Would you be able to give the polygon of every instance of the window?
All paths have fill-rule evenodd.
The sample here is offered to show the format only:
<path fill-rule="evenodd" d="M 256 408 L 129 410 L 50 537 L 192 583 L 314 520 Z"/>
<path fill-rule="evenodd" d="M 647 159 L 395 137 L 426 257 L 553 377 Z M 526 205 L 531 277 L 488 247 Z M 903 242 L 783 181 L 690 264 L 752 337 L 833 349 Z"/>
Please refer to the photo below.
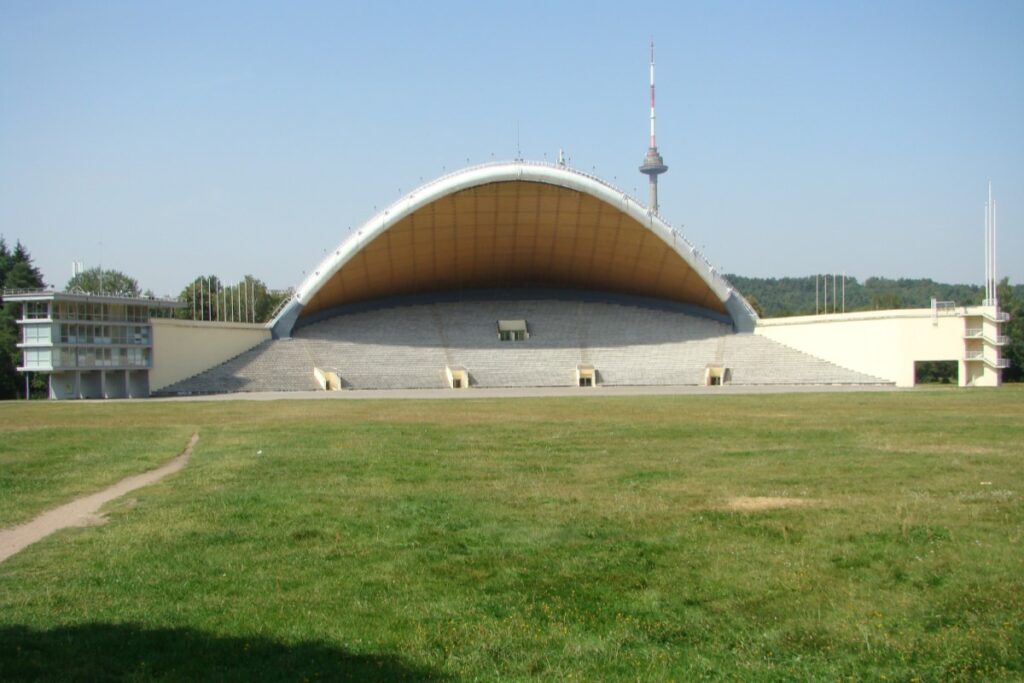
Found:
<path fill-rule="evenodd" d="M 24 315 L 25 319 L 47 319 L 49 316 L 49 302 L 25 302 Z"/>
<path fill-rule="evenodd" d="M 26 349 L 24 352 L 24 367 L 31 369 L 49 369 L 51 366 L 51 359 L 52 357 L 50 349 Z"/>
<path fill-rule="evenodd" d="M 129 348 L 124 350 L 126 355 L 126 365 L 137 367 L 148 367 L 150 358 L 148 349 L 136 348 Z"/>
<path fill-rule="evenodd" d="M 25 325 L 23 328 L 23 342 L 27 344 L 32 344 L 47 343 L 51 342 L 51 329 L 49 325 Z"/>

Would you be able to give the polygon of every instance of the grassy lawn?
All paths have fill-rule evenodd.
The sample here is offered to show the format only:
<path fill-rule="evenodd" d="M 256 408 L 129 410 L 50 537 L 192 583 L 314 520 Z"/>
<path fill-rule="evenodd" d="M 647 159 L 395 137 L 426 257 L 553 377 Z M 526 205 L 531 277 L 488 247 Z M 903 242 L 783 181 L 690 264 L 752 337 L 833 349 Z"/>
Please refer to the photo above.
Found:
<path fill-rule="evenodd" d="M 0 680 L 694 680 L 1021 680 L 1024 674 L 1024 390 L 998 390 L 799 395 L 419 401 L 311 401 L 0 406 L 4 444 L 0 464 L 14 463 L 23 473 L 1 491 L 4 518 L 19 520 L 85 485 L 113 479 L 112 467 L 144 469 L 178 453 L 193 430 L 202 437 L 186 470 L 109 506 L 108 525 L 62 532 L 0 564 Z"/>
<path fill-rule="evenodd" d="M 0 404 L 0 528 L 27 521 L 39 513 L 81 495 L 95 492 L 127 476 L 156 467 L 182 451 L 191 433 L 188 422 L 170 422 L 164 419 L 150 420 L 136 426 L 136 411 L 100 409 L 82 411 L 79 406 L 61 403 L 48 404 L 9 402 Z"/>

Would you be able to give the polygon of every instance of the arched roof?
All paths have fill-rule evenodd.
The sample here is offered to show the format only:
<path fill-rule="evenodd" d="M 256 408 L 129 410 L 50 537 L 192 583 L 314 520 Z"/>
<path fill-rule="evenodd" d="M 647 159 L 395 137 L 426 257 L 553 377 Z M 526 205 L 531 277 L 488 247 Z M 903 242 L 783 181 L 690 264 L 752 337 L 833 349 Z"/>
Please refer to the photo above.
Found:
<path fill-rule="evenodd" d="M 742 298 L 679 233 L 628 195 L 589 175 L 560 166 L 520 161 L 467 168 L 424 185 L 373 217 L 329 254 L 298 287 L 293 298 L 271 322 L 275 336 L 288 336 L 293 326 L 347 304 L 427 291 L 516 287 L 551 287 L 619 292 L 676 301 L 729 317 L 738 330 L 752 330 L 757 316 Z"/>

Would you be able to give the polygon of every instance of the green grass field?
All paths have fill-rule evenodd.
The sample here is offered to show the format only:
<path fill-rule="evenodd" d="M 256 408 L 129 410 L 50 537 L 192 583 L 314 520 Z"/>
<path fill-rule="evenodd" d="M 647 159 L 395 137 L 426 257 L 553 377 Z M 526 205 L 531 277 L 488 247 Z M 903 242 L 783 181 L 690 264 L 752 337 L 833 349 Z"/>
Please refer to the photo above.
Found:
<path fill-rule="evenodd" d="M 0 680 L 779 680 L 930 681 L 1024 680 L 1024 390 L 1008 386 L 996 391 L 941 390 L 891 393 L 413 401 L 45 403 L 0 405 L 0 526 L 27 520 L 44 508 L 174 457 L 195 430 L 202 437 L 186 469 L 108 506 L 107 525 L 60 532 L 0 564 Z"/>

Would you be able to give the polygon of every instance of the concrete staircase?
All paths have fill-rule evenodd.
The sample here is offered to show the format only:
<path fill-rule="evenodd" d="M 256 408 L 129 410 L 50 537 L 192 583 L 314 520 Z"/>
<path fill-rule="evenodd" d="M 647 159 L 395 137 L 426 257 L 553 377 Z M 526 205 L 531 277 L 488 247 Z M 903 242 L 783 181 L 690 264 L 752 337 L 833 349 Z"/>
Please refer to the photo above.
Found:
<path fill-rule="evenodd" d="M 301 339 L 268 340 L 211 369 L 153 392 L 153 396 L 162 396 L 264 391 L 299 391 L 318 390 L 319 386 L 313 376 L 311 359 Z"/>
<path fill-rule="evenodd" d="M 892 384 L 884 380 L 841 367 L 757 334 L 738 334 L 726 337 L 724 347 L 724 364 L 731 369 L 731 383 L 738 385 L 779 385 Z"/>

